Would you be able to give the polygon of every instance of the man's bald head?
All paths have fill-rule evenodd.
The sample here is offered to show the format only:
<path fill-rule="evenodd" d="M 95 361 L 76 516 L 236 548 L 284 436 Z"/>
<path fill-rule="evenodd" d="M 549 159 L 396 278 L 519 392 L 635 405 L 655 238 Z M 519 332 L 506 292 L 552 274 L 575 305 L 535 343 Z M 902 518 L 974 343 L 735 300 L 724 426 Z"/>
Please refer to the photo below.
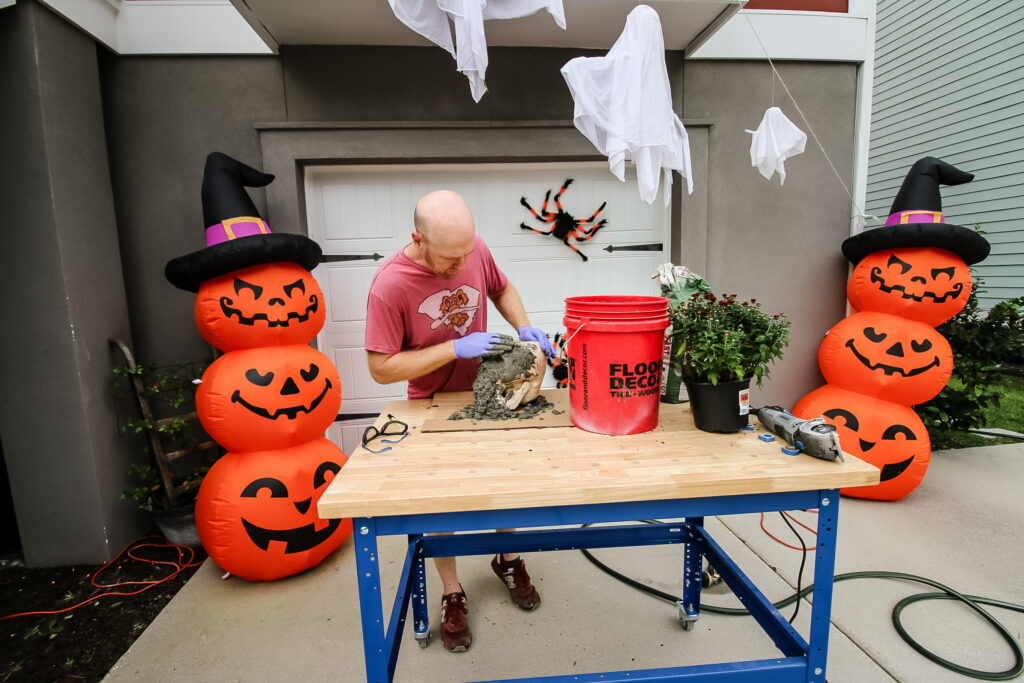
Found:
<path fill-rule="evenodd" d="M 475 234 L 475 227 L 469 207 L 461 196 L 451 190 L 437 190 L 426 195 L 417 203 L 414 213 L 414 225 L 417 231 L 431 242 L 464 242 Z"/>
<path fill-rule="evenodd" d="M 414 213 L 415 231 L 412 235 L 413 244 L 419 251 L 409 255 L 432 270 L 438 275 L 447 279 L 454 277 L 464 266 L 475 245 L 475 225 L 469 207 L 461 196 L 451 190 L 437 190 L 426 195 L 417 203 Z"/>

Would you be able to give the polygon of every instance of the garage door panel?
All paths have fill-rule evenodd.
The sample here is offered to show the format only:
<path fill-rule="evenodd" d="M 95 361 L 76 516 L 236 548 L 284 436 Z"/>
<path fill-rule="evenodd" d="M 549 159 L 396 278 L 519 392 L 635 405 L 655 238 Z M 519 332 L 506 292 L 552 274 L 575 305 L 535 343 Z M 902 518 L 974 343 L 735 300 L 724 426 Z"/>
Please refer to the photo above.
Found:
<path fill-rule="evenodd" d="M 389 400 L 405 398 L 407 383 L 403 382 L 392 385 L 381 385 L 371 378 L 368 371 L 364 346 L 365 332 L 365 323 L 360 321 L 330 327 L 330 332 L 321 335 L 318 339 L 318 347 L 329 356 L 338 370 L 342 386 L 343 401 L 341 409 L 341 413 L 379 412 Z M 359 400 L 364 403 L 353 403 Z"/>
<path fill-rule="evenodd" d="M 361 346 L 358 348 L 337 348 L 330 356 L 338 370 L 342 385 L 343 399 L 342 412 L 367 412 L 354 408 L 353 401 L 365 399 L 392 400 L 406 398 L 406 382 L 382 385 L 374 381 L 368 374 L 365 351 Z"/>
<path fill-rule="evenodd" d="M 328 322 L 335 323 L 365 320 L 366 304 L 369 288 L 375 274 L 380 264 L 379 260 L 355 265 L 326 264 L 319 267 L 314 274 L 325 293 Z"/>
<path fill-rule="evenodd" d="M 380 220 L 389 213 L 381 209 L 394 205 L 391 184 L 379 183 L 359 183 L 350 185 L 332 184 L 324 187 L 321 195 L 321 208 L 324 218 L 324 238 L 326 243 L 332 247 L 369 239 L 393 239 L 395 227 L 393 220 Z"/>
<path fill-rule="evenodd" d="M 657 289 L 651 278 L 653 272 L 651 252 L 642 252 L 642 256 L 611 258 L 594 258 L 575 267 L 556 260 L 531 259 L 527 260 L 509 258 L 504 269 L 509 278 L 516 286 L 532 312 L 563 312 L 565 297 L 572 296 L 621 294 L 656 295 Z"/>
<path fill-rule="evenodd" d="M 573 281 L 572 273 L 573 269 L 569 267 L 559 258 L 507 258 L 502 267 L 510 282 L 514 283 L 530 313 L 557 311 L 561 309 L 559 298 L 563 292 L 567 291 L 566 286 Z"/>
<path fill-rule="evenodd" d="M 373 424 L 374 420 L 370 419 L 364 419 L 360 420 L 354 420 L 335 423 L 327 432 L 327 438 L 337 445 L 347 455 L 351 456 L 355 450 L 359 448 L 361 443 L 361 437 L 367 426 Z"/>
<path fill-rule="evenodd" d="M 318 343 L 324 343 L 319 347 L 325 353 L 330 355 L 330 349 L 347 348 L 354 348 L 363 349 L 365 330 L 365 321 L 361 320 L 342 324 L 331 325 L 327 330 L 318 337 Z"/>

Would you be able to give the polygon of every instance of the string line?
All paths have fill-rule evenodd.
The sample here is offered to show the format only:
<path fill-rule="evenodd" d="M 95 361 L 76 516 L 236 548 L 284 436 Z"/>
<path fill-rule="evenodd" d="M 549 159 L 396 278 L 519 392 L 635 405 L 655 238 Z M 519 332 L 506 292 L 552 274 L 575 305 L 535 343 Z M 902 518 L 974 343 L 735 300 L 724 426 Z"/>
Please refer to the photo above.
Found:
<path fill-rule="evenodd" d="M 800 115 L 843 189 L 848 196 L 857 213 L 855 217 L 863 220 L 872 217 L 866 215 L 857 203 L 841 176 L 800 106 L 777 69 L 753 24 L 748 14 L 740 12 L 745 18 L 754 36 L 770 66 L 772 71 L 779 81 Z M 772 101 L 774 107 L 774 79 L 772 85 Z"/>

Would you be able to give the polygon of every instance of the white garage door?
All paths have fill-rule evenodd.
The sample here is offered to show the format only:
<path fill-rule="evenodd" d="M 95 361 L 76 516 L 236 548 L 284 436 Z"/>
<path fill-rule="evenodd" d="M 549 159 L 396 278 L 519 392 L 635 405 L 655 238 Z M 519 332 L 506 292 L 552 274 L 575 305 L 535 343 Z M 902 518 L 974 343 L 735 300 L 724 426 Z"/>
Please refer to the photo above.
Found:
<path fill-rule="evenodd" d="M 606 162 L 567 163 L 332 166 L 307 167 L 305 174 L 307 217 L 310 237 L 320 244 L 325 255 L 357 258 L 325 262 L 314 273 L 325 293 L 328 320 L 317 340 L 318 347 L 332 358 L 340 373 L 343 394 L 342 415 L 379 413 L 389 401 L 406 397 L 406 383 L 383 386 L 371 380 L 366 365 L 364 347 L 365 308 L 370 282 L 382 260 L 373 260 L 373 254 L 386 258 L 409 243 L 414 206 L 424 194 L 437 189 L 453 189 L 466 199 L 474 215 L 478 233 L 485 239 L 499 266 L 521 294 L 532 323 L 552 336 L 563 329 L 564 299 L 569 296 L 620 294 L 657 295 L 659 289 L 651 277 L 658 264 L 668 260 L 669 213 L 659 198 L 652 207 L 640 201 L 634 174 L 623 184 L 611 175 Z M 521 229 L 520 223 L 546 230 L 519 202 L 523 196 L 539 211 L 547 190 L 554 195 L 567 178 L 575 180 L 561 197 L 564 209 L 577 218 L 589 218 L 603 202 L 607 203 L 601 214 L 609 223 L 587 242 L 573 242 L 590 260 L 584 261 L 558 239 Z M 329 434 L 347 453 L 356 447 L 364 425 L 374 421 L 364 419 L 337 423 Z M 491 332 L 514 333 L 491 305 L 488 315 Z M 650 249 L 652 245 L 663 245 L 664 251 Z"/>

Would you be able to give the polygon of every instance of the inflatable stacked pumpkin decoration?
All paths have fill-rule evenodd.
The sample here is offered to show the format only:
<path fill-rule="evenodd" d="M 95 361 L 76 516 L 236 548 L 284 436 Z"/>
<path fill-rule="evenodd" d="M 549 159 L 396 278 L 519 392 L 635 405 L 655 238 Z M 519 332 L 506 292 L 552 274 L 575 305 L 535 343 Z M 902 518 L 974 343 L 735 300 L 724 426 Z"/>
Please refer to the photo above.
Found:
<path fill-rule="evenodd" d="M 200 539 L 211 558 L 225 571 L 249 580 L 274 580 L 315 566 L 351 534 L 351 520 L 320 520 L 316 502 L 347 459 L 343 452 L 323 435 L 336 416 L 342 399 L 338 372 L 328 357 L 308 345 L 325 323 L 323 293 L 310 272 L 319 262 L 320 246 L 304 236 L 271 232 L 243 187 L 265 187 L 273 178 L 218 152 L 207 157 L 202 194 L 207 248 L 169 261 L 165 273 L 169 282 L 182 289 L 196 293 L 195 320 L 202 337 L 224 353 L 205 372 L 195 398 L 200 420 L 207 432 L 227 450 L 202 481 L 196 504 L 196 521 Z"/>
<path fill-rule="evenodd" d="M 911 407 L 929 400 L 943 389 L 952 373 L 953 359 L 949 342 L 934 328 L 963 309 L 973 285 L 968 266 L 986 258 L 990 245 L 976 231 L 943 222 L 939 184 L 956 185 L 971 181 L 974 176 L 931 156 L 916 161 L 906 176 L 884 227 L 865 231 L 844 241 L 843 254 L 855 265 L 847 286 L 847 296 L 856 312 L 832 327 L 819 347 L 818 360 L 827 384 L 801 399 L 792 412 L 802 418 L 822 416 L 837 427 L 843 449 L 881 468 L 879 485 L 842 489 L 845 495 L 884 500 L 899 500 L 920 485 L 930 461 L 930 441 L 925 427 Z"/>

